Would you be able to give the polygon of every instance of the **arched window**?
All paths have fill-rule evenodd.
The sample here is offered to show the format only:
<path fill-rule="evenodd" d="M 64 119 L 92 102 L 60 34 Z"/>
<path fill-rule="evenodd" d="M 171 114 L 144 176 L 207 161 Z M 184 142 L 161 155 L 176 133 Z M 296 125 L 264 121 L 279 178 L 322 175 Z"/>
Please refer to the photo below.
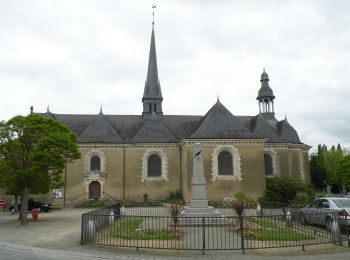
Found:
<path fill-rule="evenodd" d="M 265 152 L 264 156 L 265 166 L 265 174 L 266 176 L 270 176 L 273 175 L 273 167 L 272 158 L 270 154 L 266 154 Z"/>
<path fill-rule="evenodd" d="M 221 175 L 233 175 L 233 159 L 231 153 L 227 151 L 223 151 L 219 153 L 218 158 L 218 174 Z"/>
<path fill-rule="evenodd" d="M 148 161 L 148 177 L 160 177 L 161 175 L 161 160 L 160 156 L 159 156 L 155 154 L 149 156 Z"/>
<path fill-rule="evenodd" d="M 96 156 L 92 156 L 90 162 L 90 170 L 93 171 L 97 171 L 101 170 L 101 162 L 100 157 L 95 155 Z"/>

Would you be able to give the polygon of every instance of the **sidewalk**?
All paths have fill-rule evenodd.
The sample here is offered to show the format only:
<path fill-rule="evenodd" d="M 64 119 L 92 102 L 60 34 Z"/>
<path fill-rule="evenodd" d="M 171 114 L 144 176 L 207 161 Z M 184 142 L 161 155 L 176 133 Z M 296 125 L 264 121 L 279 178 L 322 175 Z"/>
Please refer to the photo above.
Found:
<path fill-rule="evenodd" d="M 21 226 L 17 220 L 17 215 L 11 215 L 7 212 L 0 213 L 0 249 L 29 251 L 44 252 L 49 255 L 58 255 L 70 257 L 76 259 L 84 255 L 86 259 L 97 257 L 101 259 L 191 259 L 197 257 L 216 260 L 229 258 L 242 259 L 278 259 L 283 257 L 283 259 L 313 259 L 317 260 L 326 259 L 337 257 L 337 260 L 349 258 L 350 252 L 346 246 L 340 247 L 329 244 L 314 246 L 306 246 L 306 252 L 302 251 L 301 247 L 255 250 L 248 251 L 243 255 L 240 250 L 234 251 L 206 251 L 203 257 L 200 251 L 151 250 L 151 249 L 137 251 L 133 248 L 125 249 L 125 248 L 81 246 L 80 242 L 81 214 L 92 209 L 62 209 L 39 214 L 39 222 L 32 222 L 30 213 L 28 215 L 29 223 L 25 226 Z M 118 256 L 123 256 L 123 258 L 115 258 Z"/>

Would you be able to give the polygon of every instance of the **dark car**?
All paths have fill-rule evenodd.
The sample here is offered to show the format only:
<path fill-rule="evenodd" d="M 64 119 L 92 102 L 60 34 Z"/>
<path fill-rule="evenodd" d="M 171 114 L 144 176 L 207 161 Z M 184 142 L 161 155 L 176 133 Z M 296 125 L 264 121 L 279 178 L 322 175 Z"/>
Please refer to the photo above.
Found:
<path fill-rule="evenodd" d="M 54 207 L 50 204 L 46 204 L 36 199 L 30 198 L 28 200 L 28 211 L 32 211 L 34 209 L 38 209 L 40 213 L 41 212 L 47 212 Z M 15 201 L 12 201 L 9 206 L 9 209 L 11 213 L 15 213 L 14 212 Z M 18 206 L 19 211 L 21 207 L 21 203 L 19 200 L 18 205 Z"/>

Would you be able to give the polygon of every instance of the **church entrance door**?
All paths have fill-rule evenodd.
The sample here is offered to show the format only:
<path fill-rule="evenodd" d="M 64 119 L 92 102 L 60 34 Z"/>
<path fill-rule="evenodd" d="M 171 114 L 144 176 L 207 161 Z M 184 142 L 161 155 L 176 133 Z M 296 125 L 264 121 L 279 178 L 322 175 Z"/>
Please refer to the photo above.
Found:
<path fill-rule="evenodd" d="M 89 185 L 89 199 L 100 199 L 101 197 L 101 186 L 99 182 L 97 181 L 92 181 Z"/>

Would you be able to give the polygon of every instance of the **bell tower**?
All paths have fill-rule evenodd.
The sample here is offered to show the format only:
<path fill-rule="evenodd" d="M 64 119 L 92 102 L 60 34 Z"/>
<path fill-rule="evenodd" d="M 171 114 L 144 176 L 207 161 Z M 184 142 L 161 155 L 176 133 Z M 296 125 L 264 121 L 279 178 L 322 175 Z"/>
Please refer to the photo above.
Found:
<path fill-rule="evenodd" d="M 257 98 L 259 107 L 259 113 L 261 113 L 265 116 L 266 116 L 274 118 L 274 101 L 275 97 L 272 90 L 269 85 L 269 79 L 268 75 L 265 71 L 265 69 L 263 69 L 263 73 L 262 73 L 260 81 L 261 83 L 261 88 L 259 89 Z"/>

